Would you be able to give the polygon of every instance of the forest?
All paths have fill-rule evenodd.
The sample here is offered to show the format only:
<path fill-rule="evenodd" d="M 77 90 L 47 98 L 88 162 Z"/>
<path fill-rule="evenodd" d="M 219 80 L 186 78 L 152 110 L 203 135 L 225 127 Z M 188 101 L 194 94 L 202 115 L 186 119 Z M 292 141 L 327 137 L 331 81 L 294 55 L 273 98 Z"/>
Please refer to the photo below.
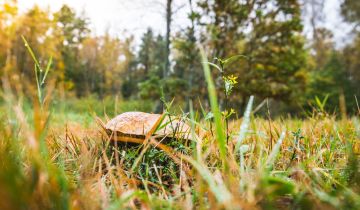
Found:
<path fill-rule="evenodd" d="M 90 17 L 66 4 L 56 11 L 36 4 L 25 11 L 20 11 L 18 0 L 2 0 L 0 4 L 0 156 L 0 209 L 360 209 L 360 0 L 340 0 L 339 12 L 341 23 L 350 29 L 344 41 L 334 37 L 334 30 L 341 30 L 338 25 L 324 25 L 325 9 L 330 0 L 153 0 L 147 2 L 161 5 L 164 24 L 163 33 L 148 26 L 137 40 L 137 34 L 127 31 L 116 37 L 108 30 L 103 33 L 94 33 Z M 175 15 L 179 6 L 186 11 L 187 23 L 175 28 Z M 115 119 L 129 127 L 121 131 L 107 127 Z M 144 118 L 155 115 L 159 117 L 146 129 Z M 173 132 L 159 134 L 170 125 Z M 186 127 L 187 136 L 180 136 Z M 176 129 L 171 126 L 176 121 Z"/>
<path fill-rule="evenodd" d="M 275 113 L 291 113 L 297 116 L 303 116 L 304 110 L 311 110 L 317 96 L 321 100 L 328 98 L 326 108 L 330 112 L 338 112 L 344 115 L 357 113 L 355 96 L 360 95 L 359 52 L 360 37 L 358 30 L 360 15 L 356 1 L 345 1 L 341 6 L 341 13 L 346 21 L 354 27 L 350 42 L 341 47 L 336 47 L 331 30 L 320 26 L 321 15 L 313 10 L 320 10 L 325 1 L 247 1 L 243 2 L 235 1 L 208 1 L 184 2 L 190 4 L 188 14 L 190 25 L 172 32 L 171 23 L 172 8 L 170 3 L 167 14 L 168 24 L 167 34 L 157 34 L 150 28 L 141 36 L 141 42 L 135 45 L 132 34 L 120 38 L 112 37 L 109 33 L 99 36 L 94 36 L 89 27 L 89 20 L 84 14 L 78 14 L 71 7 L 64 5 L 59 11 L 53 12 L 36 6 L 22 14 L 18 13 L 16 1 L 7 1 L 1 8 L 0 60 L 1 76 L 6 75 L 15 83 L 22 83 L 27 95 L 31 95 L 29 86 L 33 86 L 34 73 L 32 59 L 26 52 L 21 35 L 26 38 L 40 61 L 45 64 L 51 56 L 53 60 L 51 77 L 55 82 L 56 94 L 61 94 L 65 97 L 75 97 L 82 98 L 92 96 L 99 99 L 115 95 L 124 100 L 149 100 L 159 103 L 163 92 L 169 101 L 173 99 L 187 109 L 188 100 L 196 101 L 200 99 L 206 103 L 206 87 L 199 52 L 197 46 L 201 45 L 212 63 L 217 63 L 216 58 L 224 59 L 239 55 L 245 57 L 236 59 L 221 72 L 215 69 L 212 73 L 217 83 L 217 88 L 223 88 L 223 78 L 235 77 L 237 82 L 229 99 L 230 106 L 237 107 L 243 112 L 248 97 L 253 94 L 257 101 L 271 100 L 271 110 Z M 306 38 L 303 34 L 305 9 L 311 16 L 312 37 Z M 221 102 L 226 96 L 220 95 Z M 160 111 L 153 107 L 151 111 Z"/>

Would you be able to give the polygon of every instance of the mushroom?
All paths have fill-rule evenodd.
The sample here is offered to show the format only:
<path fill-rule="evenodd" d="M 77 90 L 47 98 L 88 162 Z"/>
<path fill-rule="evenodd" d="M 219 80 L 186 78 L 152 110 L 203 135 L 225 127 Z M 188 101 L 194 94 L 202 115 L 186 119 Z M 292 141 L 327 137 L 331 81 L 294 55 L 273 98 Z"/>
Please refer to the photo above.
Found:
<path fill-rule="evenodd" d="M 117 116 L 109 121 L 103 126 L 109 136 L 111 140 L 123 142 L 142 143 L 147 138 L 153 137 L 157 139 L 166 140 L 172 139 L 185 140 L 190 140 L 190 126 L 182 119 L 178 117 L 166 115 L 158 114 L 153 114 L 141 112 L 126 112 Z"/>

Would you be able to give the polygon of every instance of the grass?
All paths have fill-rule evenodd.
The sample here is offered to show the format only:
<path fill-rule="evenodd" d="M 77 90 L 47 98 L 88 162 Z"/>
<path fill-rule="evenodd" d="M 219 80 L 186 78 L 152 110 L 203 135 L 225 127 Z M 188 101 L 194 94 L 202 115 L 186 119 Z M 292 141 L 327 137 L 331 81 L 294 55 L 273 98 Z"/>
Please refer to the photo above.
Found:
<path fill-rule="evenodd" d="M 5 201 L 0 204 L 1 209 L 13 209 L 30 207 L 36 209 L 53 208 L 108 209 L 122 207 L 137 208 L 142 207 L 179 209 L 200 207 L 205 208 L 276 208 L 280 207 L 292 209 L 314 208 L 327 209 L 355 209 L 359 207 L 359 143 L 360 131 L 358 118 L 337 121 L 331 117 L 320 120 L 310 118 L 306 120 L 288 119 L 271 121 L 271 128 L 267 120 L 255 117 L 251 119 L 248 132 L 242 143 L 248 146 L 248 150 L 242 150 L 242 160 L 236 152 L 228 148 L 226 161 L 230 172 L 224 173 L 216 138 L 210 134 L 199 143 L 201 148 L 198 161 L 188 155 L 190 149 L 177 142 L 173 142 L 174 154 L 181 152 L 182 164 L 177 164 L 166 152 L 151 146 L 145 153 L 137 169 L 131 172 L 132 163 L 136 160 L 143 146 L 121 146 L 114 149 L 107 144 L 106 138 L 95 124 L 86 127 L 76 124 L 54 128 L 50 127 L 46 139 L 48 151 L 47 161 L 41 161 L 42 156 L 32 151 L 28 135 L 35 135 L 33 130 L 13 118 L 16 123 L 8 123 L 9 117 L 2 115 L 0 154 L 1 155 L 0 192 Z M 231 148 L 237 141 L 239 128 L 243 120 L 237 120 L 230 123 L 232 139 L 226 147 Z M 270 149 L 270 136 L 278 138 L 277 143 Z M 191 165 L 191 174 L 186 174 L 184 168 Z M 240 160 L 243 161 L 243 171 L 239 170 Z M 28 131 L 20 131 L 18 127 L 27 127 Z M 281 134 L 283 127 L 288 131 Z M 301 135 L 301 139 L 296 138 Z"/>
<path fill-rule="evenodd" d="M 213 123 L 209 123 L 195 110 L 191 109 L 189 123 L 193 129 L 191 144 L 173 140 L 161 149 L 156 139 L 148 137 L 148 144 L 140 145 L 130 145 L 110 142 L 109 138 L 93 120 L 96 115 L 106 120 L 107 115 L 112 116 L 129 108 L 136 109 L 133 102 L 116 102 L 96 103 L 97 99 L 71 99 L 66 102 L 51 100 L 51 87 L 40 87 L 41 97 L 28 103 L 12 92 L 11 86 L 4 77 L 1 91 L 4 101 L 0 107 L 0 195 L 0 209 L 176 209 L 360 209 L 360 121 L 358 115 L 352 118 L 337 120 L 335 116 L 324 114 L 302 119 L 279 118 L 274 120 L 261 118 L 251 111 L 254 100 L 251 96 L 243 119 L 229 120 L 229 141 L 226 140 L 225 120 L 219 110 L 216 94 L 208 66 L 204 57 L 204 70 L 208 85 L 211 110 L 203 110 L 204 115 L 210 111 L 214 114 Z M 148 107 L 138 106 L 140 110 Z"/>
<path fill-rule="evenodd" d="M 209 124 L 199 121 L 194 124 L 195 130 L 200 126 L 207 129 L 207 137 L 198 140 L 196 147 L 200 147 L 199 153 L 192 157 L 191 149 L 178 142 L 172 142 L 173 153 L 182 161 L 179 165 L 168 153 L 152 146 L 146 151 L 135 171 L 130 170 L 142 149 L 141 145 L 112 147 L 98 126 L 92 121 L 87 127 L 77 123 L 68 122 L 67 126 L 54 125 L 50 122 L 46 137 L 46 143 L 48 150 L 47 159 L 38 153 L 36 147 L 32 148 L 31 137 L 37 135 L 33 125 L 19 119 L 34 113 L 20 113 L 6 114 L 2 111 L 0 150 L 1 165 L 0 178 L 0 194 L 4 199 L 0 205 L 1 209 L 31 208 L 36 209 L 52 208 L 61 209 L 73 208 L 88 209 L 116 209 L 120 207 L 138 208 L 142 207 L 179 209 L 184 208 L 275 208 L 281 207 L 292 209 L 316 208 L 325 209 L 359 209 L 359 171 L 360 125 L 358 117 L 339 121 L 330 116 L 320 120 L 311 118 L 305 120 L 288 119 L 269 121 L 255 116 L 251 117 L 246 134 L 242 141 L 241 156 L 233 149 L 238 140 L 240 126 L 245 120 L 236 120 L 230 123 L 231 138 L 226 148 L 228 171 L 223 170 L 224 163 L 219 151 L 217 137 L 211 135 Z M 278 142 L 270 143 L 270 135 Z M 190 168 L 190 174 L 185 173 L 185 168 Z M 53 115 L 51 120 L 56 121 L 57 115 Z"/>

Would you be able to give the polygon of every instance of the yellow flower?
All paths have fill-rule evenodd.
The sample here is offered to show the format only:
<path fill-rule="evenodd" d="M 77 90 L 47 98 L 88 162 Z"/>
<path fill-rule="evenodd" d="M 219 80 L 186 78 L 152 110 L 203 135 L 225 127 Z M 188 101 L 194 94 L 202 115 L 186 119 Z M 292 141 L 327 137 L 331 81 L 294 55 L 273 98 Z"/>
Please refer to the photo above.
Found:
<path fill-rule="evenodd" d="M 239 82 L 236 81 L 238 77 L 233 75 L 229 76 L 228 75 L 228 80 L 230 80 L 232 84 L 236 84 Z"/>

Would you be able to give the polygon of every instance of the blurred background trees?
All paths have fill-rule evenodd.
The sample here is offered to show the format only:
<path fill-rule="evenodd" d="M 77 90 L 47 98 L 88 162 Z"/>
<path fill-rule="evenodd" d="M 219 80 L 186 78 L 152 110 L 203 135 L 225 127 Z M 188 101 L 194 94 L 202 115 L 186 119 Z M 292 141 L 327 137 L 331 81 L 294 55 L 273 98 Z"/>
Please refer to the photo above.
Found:
<path fill-rule="evenodd" d="M 24 90 L 30 93 L 34 84 L 33 65 L 31 59 L 26 52 L 20 34 L 26 38 L 43 65 L 51 55 L 54 60 L 52 77 L 56 82 L 56 87 L 68 97 L 86 97 L 93 94 L 100 98 L 117 95 L 125 100 L 140 99 L 149 99 L 158 100 L 164 91 L 167 100 L 174 98 L 187 109 L 188 100 L 193 100 L 196 107 L 198 99 L 206 104 L 207 94 L 198 45 L 204 46 L 210 60 L 216 63 L 215 57 L 226 58 L 236 55 L 244 55 L 248 58 L 241 58 L 234 62 L 221 73 L 213 69 L 213 76 L 219 89 L 223 89 L 222 76 L 234 75 L 239 78 L 230 100 L 231 105 L 241 112 L 249 96 L 254 94 L 257 100 L 269 99 L 273 101 L 275 111 L 290 111 L 295 114 L 311 107 L 314 103 L 315 96 L 322 98 L 329 97 L 327 107 L 330 111 L 341 110 L 346 113 L 354 113 L 356 109 L 355 96 L 360 97 L 360 3 L 356 0 L 344 0 L 341 7 L 341 13 L 345 20 L 353 26 L 352 41 L 341 47 L 336 47 L 331 31 L 320 24 L 322 9 L 324 5 L 324 0 L 215 0 L 211 1 L 199 0 L 190 0 L 184 1 L 188 9 L 188 19 L 190 24 L 179 29 L 171 28 L 174 9 L 171 1 L 164 1 L 167 26 L 167 34 L 158 34 L 150 28 L 143 34 L 140 43 L 136 44 L 132 36 L 114 37 L 107 33 L 100 36 L 94 35 L 89 28 L 90 20 L 82 14 L 78 14 L 66 4 L 59 11 L 53 12 L 35 6 L 24 13 L 19 14 L 16 1 L 6 0 L 0 6 L 0 77 L 7 76 L 14 83 L 21 83 Z M 309 38 L 304 35 L 305 16 L 309 17 L 313 35 Z M 223 92 L 218 90 L 220 101 L 224 98 Z"/>

